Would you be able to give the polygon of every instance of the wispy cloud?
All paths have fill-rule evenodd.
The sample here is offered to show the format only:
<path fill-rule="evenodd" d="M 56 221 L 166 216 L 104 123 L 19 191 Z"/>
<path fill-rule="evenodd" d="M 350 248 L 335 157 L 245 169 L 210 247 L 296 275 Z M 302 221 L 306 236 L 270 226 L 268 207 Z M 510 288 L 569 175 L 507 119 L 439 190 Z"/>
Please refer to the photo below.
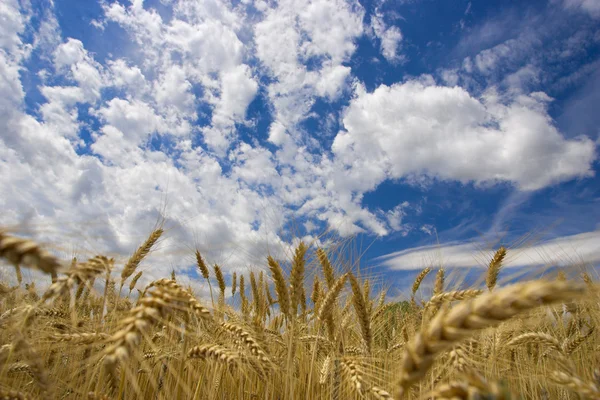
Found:
<path fill-rule="evenodd" d="M 505 267 L 524 267 L 564 265 L 581 262 L 595 263 L 600 261 L 600 230 L 557 238 L 533 245 L 527 245 L 513 249 L 510 249 L 504 263 Z M 481 244 L 476 242 L 468 243 L 449 243 L 437 246 L 422 246 L 384 255 L 373 259 L 381 266 L 394 270 L 410 270 L 421 269 L 429 265 L 442 265 L 446 267 L 464 267 L 469 268 L 485 266 L 495 250 L 489 249 L 482 249 Z"/>

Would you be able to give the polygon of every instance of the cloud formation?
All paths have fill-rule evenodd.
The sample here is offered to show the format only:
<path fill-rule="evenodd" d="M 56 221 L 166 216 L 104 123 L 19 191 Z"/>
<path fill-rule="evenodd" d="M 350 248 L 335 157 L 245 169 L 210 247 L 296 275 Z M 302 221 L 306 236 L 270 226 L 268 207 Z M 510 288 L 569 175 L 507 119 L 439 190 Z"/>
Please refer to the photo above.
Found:
<path fill-rule="evenodd" d="M 548 266 L 564 266 L 575 265 L 583 261 L 593 263 L 600 261 L 600 252 L 597 245 L 600 235 L 600 231 L 593 231 L 574 235 L 561 237 L 546 241 L 535 245 L 525 246 L 509 250 L 503 264 L 505 268 Z M 487 249 L 483 250 L 475 243 L 463 243 L 461 244 L 449 244 L 438 246 L 425 246 L 388 254 L 376 259 L 381 265 L 394 270 L 419 270 L 431 265 L 449 267 L 471 268 L 486 267 L 495 252 Z"/>
<path fill-rule="evenodd" d="M 596 158 L 594 142 L 585 136 L 567 141 L 554 126 L 546 110 L 550 98 L 542 92 L 504 100 L 491 90 L 478 100 L 460 87 L 437 86 L 431 79 L 421 79 L 391 86 L 381 85 L 371 94 L 360 88 L 345 113 L 343 121 L 346 130 L 337 135 L 332 148 L 335 155 L 352 171 L 370 171 L 367 179 L 356 178 L 353 182 L 354 190 L 369 191 L 383 180 L 425 175 L 439 179 L 482 184 L 498 181 L 508 181 L 523 190 L 535 190 L 559 182 L 593 174 L 591 164 Z"/>
<path fill-rule="evenodd" d="M 565 138 L 556 128 L 546 109 L 551 99 L 542 92 L 501 94 L 490 89 L 479 95 L 455 84 L 443 86 L 425 74 L 367 92 L 353 73 L 351 62 L 359 38 L 372 28 L 381 41 L 381 53 L 392 64 L 401 60 L 402 32 L 374 15 L 365 27 L 365 9 L 355 0 L 311 0 L 230 4 L 216 0 L 163 1 L 172 13 L 164 16 L 143 1 L 101 3 L 103 12 L 88 29 L 103 40 L 114 40 L 117 25 L 119 38 L 124 43 L 122 54 L 97 54 L 91 42 L 64 36 L 51 8 L 34 10 L 15 0 L 6 0 L 0 10 L 0 191 L 12 195 L 0 197 L 4 223 L 18 223 L 27 214 L 39 225 L 56 227 L 80 238 L 82 248 L 126 254 L 141 242 L 164 210 L 169 230 L 158 261 L 145 280 L 166 275 L 172 267 L 184 270 L 193 261 L 180 258 L 196 240 L 209 259 L 233 268 L 264 263 L 265 251 L 278 252 L 289 243 L 289 223 L 301 222 L 308 240 L 324 226 L 344 236 L 363 232 L 378 235 L 410 231 L 404 222 L 413 205 L 401 198 L 385 210 L 363 204 L 364 195 L 389 178 L 413 182 L 429 178 L 486 185 L 506 181 L 525 191 L 592 175 L 591 164 L 596 159 L 595 144 L 588 138 Z M 340 129 L 332 138 L 303 126 L 317 102 L 333 107 L 329 120 L 340 121 Z M 490 71 L 504 50 L 494 48 L 474 61 L 480 71 Z M 262 133 L 248 111 L 256 101 L 265 109 L 266 128 Z M 42 20 L 37 28 L 31 22 L 33 17 Z M 88 235 L 94 246 L 81 239 Z"/>

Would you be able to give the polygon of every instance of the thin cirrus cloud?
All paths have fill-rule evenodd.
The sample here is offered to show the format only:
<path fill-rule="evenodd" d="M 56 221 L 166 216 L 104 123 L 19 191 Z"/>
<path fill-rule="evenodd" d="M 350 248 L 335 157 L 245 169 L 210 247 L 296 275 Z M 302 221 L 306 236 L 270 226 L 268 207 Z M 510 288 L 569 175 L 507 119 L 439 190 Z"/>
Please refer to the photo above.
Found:
<path fill-rule="evenodd" d="M 600 261 L 600 251 L 597 244 L 600 239 L 600 230 L 552 239 L 535 245 L 525 245 L 509 250 L 503 265 L 507 268 L 551 266 L 566 266 L 576 264 L 583 260 L 588 263 L 596 263 Z M 494 253 L 489 250 L 481 250 L 481 246 L 476 243 L 462 243 L 458 244 L 448 244 L 437 246 L 424 246 L 384 255 L 375 259 L 379 264 L 393 270 L 419 270 L 431 265 L 437 266 L 471 268 L 484 267 Z"/>

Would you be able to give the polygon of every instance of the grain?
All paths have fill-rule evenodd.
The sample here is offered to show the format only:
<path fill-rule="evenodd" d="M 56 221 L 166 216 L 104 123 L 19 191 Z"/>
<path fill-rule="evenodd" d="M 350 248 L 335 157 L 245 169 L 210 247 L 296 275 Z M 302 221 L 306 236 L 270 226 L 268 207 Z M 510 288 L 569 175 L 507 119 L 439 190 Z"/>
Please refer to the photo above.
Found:
<path fill-rule="evenodd" d="M 123 269 L 121 275 L 121 287 L 127 278 L 133 274 L 139 265 L 142 260 L 146 257 L 152 248 L 163 234 L 163 229 L 160 228 L 153 231 L 143 244 L 139 247 L 136 250 L 128 260 Z"/>
<path fill-rule="evenodd" d="M 48 274 L 55 273 L 59 271 L 61 267 L 60 261 L 55 257 L 43 249 L 36 243 L 30 240 L 12 236 L 0 229 L 0 258 L 4 258 L 17 267 L 17 272 L 20 265 L 40 270 Z"/>
<path fill-rule="evenodd" d="M 502 246 L 497 250 L 489 264 L 486 279 L 486 285 L 490 291 L 493 290 L 496 285 L 499 273 L 502 266 L 502 262 L 506 255 L 506 248 Z"/>
<path fill-rule="evenodd" d="M 438 313 L 432 321 L 407 344 L 401 364 L 402 368 L 397 384 L 398 388 L 398 397 L 401 397 L 410 386 L 421 379 L 430 368 L 436 356 L 460 341 L 472 335 L 479 330 L 496 325 L 515 316 L 519 313 L 545 304 L 549 304 L 573 298 L 584 293 L 583 287 L 563 282 L 555 282 L 535 281 L 527 283 L 517 284 L 478 297 L 474 299 L 460 304 L 446 313 Z"/>

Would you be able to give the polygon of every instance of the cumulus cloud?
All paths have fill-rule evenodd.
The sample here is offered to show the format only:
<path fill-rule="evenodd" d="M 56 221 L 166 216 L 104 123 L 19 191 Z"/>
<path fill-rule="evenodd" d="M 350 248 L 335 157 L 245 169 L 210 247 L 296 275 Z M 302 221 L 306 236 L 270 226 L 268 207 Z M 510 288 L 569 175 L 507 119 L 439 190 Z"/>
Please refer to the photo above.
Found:
<path fill-rule="evenodd" d="M 280 1 L 276 7 L 265 10 L 265 18 L 255 26 L 254 31 L 258 58 L 276 80 L 268 89 L 268 94 L 275 111 L 275 120 L 270 130 L 270 140 L 277 145 L 292 144 L 285 136 L 294 133 L 296 125 L 307 116 L 317 96 L 326 97 L 330 100 L 335 100 L 344 90 L 348 82 L 349 68 L 342 65 L 353 53 L 356 47 L 354 40 L 363 33 L 362 20 L 365 12 L 358 2 L 341 0 L 329 1 L 321 0 L 305 1 Z M 315 66 L 309 69 L 305 63 L 311 61 Z"/>
<path fill-rule="evenodd" d="M 533 190 L 570 179 L 592 175 L 591 163 L 596 159 L 595 145 L 588 137 L 566 140 L 552 123 L 545 109 L 549 98 L 542 93 L 535 93 L 528 96 L 520 95 L 505 102 L 491 93 L 478 100 L 460 87 L 443 87 L 421 80 L 388 86 L 382 85 L 370 94 L 361 88 L 348 108 L 343 119 L 345 129 L 336 136 L 332 149 L 337 159 L 352 170 L 372 171 L 365 180 L 358 177 L 352 184 L 356 190 L 371 190 L 384 179 L 423 175 L 439 179 L 481 184 L 498 181 L 508 181 L 523 190 Z"/>
<path fill-rule="evenodd" d="M 403 36 L 399 28 L 395 26 L 387 26 L 381 13 L 377 13 L 371 17 L 371 26 L 376 37 L 381 41 L 380 46 L 382 55 L 386 58 L 386 60 L 393 63 L 401 61 L 405 58 L 399 53 Z"/>
<path fill-rule="evenodd" d="M 244 45 L 239 37 L 240 18 L 223 3 L 215 1 L 197 3 L 181 0 L 173 5 L 174 18 L 166 23 L 155 10 L 144 7 L 142 2 L 134 2 L 128 7 L 115 3 L 104 6 L 106 18 L 123 26 L 138 44 L 137 50 L 143 55 L 143 67 L 139 74 L 134 70 L 129 72 L 129 79 L 136 78 L 139 83 L 145 70 L 160 77 L 153 90 L 159 112 L 179 134 L 191 132 L 190 122 L 197 120 L 196 108 L 200 101 L 207 102 L 213 109 L 212 124 L 202 130 L 205 143 L 222 157 L 236 139 L 235 123 L 244 121 L 246 109 L 256 94 L 258 87 L 249 68 L 244 62 L 246 56 Z M 203 89 L 203 97 L 198 99 L 192 93 L 195 86 Z M 125 72 L 123 65 L 117 65 L 117 72 Z"/>
<path fill-rule="evenodd" d="M 83 92 L 87 101 L 92 102 L 100 99 L 100 90 L 105 84 L 101 66 L 92 58 L 84 48 L 83 43 L 76 39 L 69 38 L 66 42 L 57 47 L 54 53 L 54 65 L 57 72 L 64 73 L 75 82 L 76 82 Z"/>
<path fill-rule="evenodd" d="M 181 66 L 152 70 L 154 78 L 149 81 L 144 75 L 143 68 L 118 59 L 101 66 L 79 40 L 67 39 L 54 52 L 55 73 L 62 75 L 71 86 L 41 86 L 40 90 L 44 97 L 38 116 L 29 115 L 24 108 L 25 93 L 19 75 L 27 46 L 19 38 L 26 21 L 16 4 L 14 8 L 0 7 L 15 20 L 12 33 L 5 24 L 2 34 L 0 94 L 2 134 L 0 138 L 0 186 L 3 192 L 13 194 L 0 199 L 3 210 L 3 224 L 20 223 L 25 215 L 30 215 L 37 226 L 46 226 L 44 239 L 57 240 L 48 233 L 75 238 L 73 244 L 82 257 L 100 251 L 128 253 L 141 242 L 164 211 L 169 232 L 151 261 L 153 268 L 145 273 L 145 281 L 167 275 L 172 266 L 180 271 L 192 262 L 179 257 L 185 246 L 193 246 L 194 236 L 209 260 L 221 262 L 239 268 L 249 262 L 259 264 L 270 243 L 278 253 L 283 242 L 275 233 L 281 230 L 283 206 L 277 199 L 259 193 L 251 186 L 256 182 L 269 180 L 268 175 L 261 176 L 257 168 L 267 169 L 269 157 L 264 150 L 243 145 L 231 163 L 235 173 L 230 177 L 223 172 L 217 158 L 203 149 L 192 146 L 190 137 L 177 141 L 175 158 L 144 145 L 149 136 L 155 132 L 167 135 L 182 135 L 187 133 L 171 120 L 171 114 L 188 118 L 195 112 L 195 98 Z M 99 127 L 84 144 L 76 107 L 84 103 L 98 119 Z M 255 89 L 251 83 L 242 107 L 231 96 L 223 103 L 224 113 L 231 119 L 240 118 Z M 103 88 L 112 86 L 126 90 L 126 96 L 98 101 Z M 228 70 L 234 77 L 227 81 L 229 94 L 248 72 L 245 68 Z M 80 152 L 79 147 L 89 143 L 91 151 Z M 233 245 L 240 251 L 232 256 L 230 252 Z M 68 248 L 64 248 L 65 256 L 70 256 Z"/>

